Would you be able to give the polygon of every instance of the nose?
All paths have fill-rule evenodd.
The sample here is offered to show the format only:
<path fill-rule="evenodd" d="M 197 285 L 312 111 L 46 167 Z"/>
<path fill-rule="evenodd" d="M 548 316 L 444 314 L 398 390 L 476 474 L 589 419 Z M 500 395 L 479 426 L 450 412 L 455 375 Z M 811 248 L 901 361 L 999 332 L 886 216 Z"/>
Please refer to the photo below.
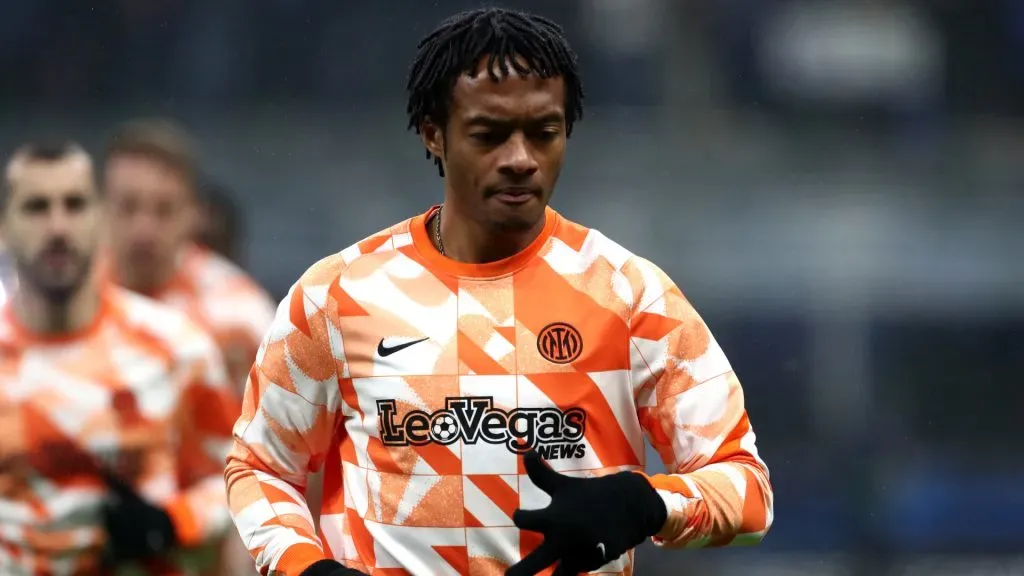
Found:
<path fill-rule="evenodd" d="M 521 179 L 532 175 L 538 170 L 538 164 L 531 147 L 528 141 L 522 133 L 518 132 L 508 138 L 502 149 L 503 154 L 499 171 L 507 176 L 513 176 Z"/>
<path fill-rule="evenodd" d="M 144 210 L 137 210 L 128 220 L 128 222 L 122 224 L 127 232 L 127 236 L 130 240 L 130 243 L 137 246 L 148 247 L 155 243 L 155 239 L 158 233 L 158 220 Z"/>
<path fill-rule="evenodd" d="M 71 223 L 71 215 L 67 209 L 61 206 L 57 206 L 49 210 L 49 216 L 47 224 L 49 234 L 53 237 L 64 237 L 68 235 Z"/>

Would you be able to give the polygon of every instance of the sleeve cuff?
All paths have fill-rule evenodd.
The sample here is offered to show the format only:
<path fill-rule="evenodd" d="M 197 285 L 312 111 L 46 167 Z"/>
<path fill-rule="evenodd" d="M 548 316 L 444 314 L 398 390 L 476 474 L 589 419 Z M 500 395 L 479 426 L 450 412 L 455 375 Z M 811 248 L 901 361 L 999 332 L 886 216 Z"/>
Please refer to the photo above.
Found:
<path fill-rule="evenodd" d="M 321 572 L 306 572 L 322 561 L 329 560 L 321 548 L 313 544 L 303 542 L 294 545 L 286 549 L 279 559 L 276 565 L 276 570 L 286 576 L 302 576 L 319 575 Z"/>
<path fill-rule="evenodd" d="M 652 476 L 638 472 L 646 478 L 655 489 L 666 508 L 667 512 L 666 522 L 660 531 L 652 537 L 652 541 L 659 546 L 676 540 L 680 534 L 685 533 L 689 522 L 693 516 L 695 503 L 694 490 L 681 475 L 659 474 Z"/>
<path fill-rule="evenodd" d="M 636 472 L 646 478 L 656 490 L 669 492 L 679 494 L 687 498 L 694 498 L 694 491 L 680 475 L 664 474 L 658 474 L 650 476 L 642 472 Z"/>
<path fill-rule="evenodd" d="M 173 500 L 166 509 L 175 533 L 178 545 L 187 548 L 194 547 L 203 543 L 203 535 L 186 495 L 181 495 Z"/>
<path fill-rule="evenodd" d="M 316 562 L 305 569 L 299 576 L 331 576 L 336 574 L 345 568 L 345 566 L 334 560 L 324 559 Z"/>

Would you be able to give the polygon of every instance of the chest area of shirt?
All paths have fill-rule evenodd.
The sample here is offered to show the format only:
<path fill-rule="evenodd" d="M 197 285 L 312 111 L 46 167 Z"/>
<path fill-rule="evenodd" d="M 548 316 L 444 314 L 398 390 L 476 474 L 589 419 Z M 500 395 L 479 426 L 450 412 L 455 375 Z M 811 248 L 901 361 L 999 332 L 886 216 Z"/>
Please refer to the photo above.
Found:
<path fill-rule="evenodd" d="M 360 445 L 364 445 L 375 469 L 397 473 L 414 472 L 424 464 L 423 473 L 452 474 L 515 474 L 520 468 L 519 456 L 535 449 L 548 461 L 559 461 L 561 469 L 597 469 L 609 466 L 638 465 L 641 456 L 642 438 L 631 384 L 626 370 L 594 373 L 576 372 L 499 375 L 382 376 L 352 379 L 343 383 L 347 433 Z"/>
<path fill-rule="evenodd" d="M 382 447 L 372 452 L 381 456 L 380 469 L 412 469 L 424 463 L 437 473 L 516 473 L 518 456 L 533 448 L 549 460 L 563 461 L 566 466 L 596 467 L 635 463 L 637 427 L 629 373 L 630 343 L 627 309 L 607 292 L 586 285 L 512 278 L 486 284 L 430 285 L 421 282 L 402 291 L 379 286 L 377 294 L 348 294 L 354 300 L 339 307 L 339 338 L 337 342 L 361 417 L 348 420 L 351 435 L 367 435 Z"/>
<path fill-rule="evenodd" d="M 161 292 L 156 298 L 161 303 L 175 309 L 190 315 L 198 315 L 202 316 L 205 311 L 205 304 L 196 292 L 178 287 L 170 287 Z"/>
<path fill-rule="evenodd" d="M 570 281 L 562 277 L 536 278 L 528 274 L 490 282 L 444 281 L 427 275 L 412 283 L 370 281 L 342 283 L 337 319 L 340 337 L 334 344 L 344 359 L 348 376 L 355 378 L 383 376 L 526 375 L 579 372 L 603 372 L 628 369 L 630 344 L 627 306 L 615 296 L 609 284 L 585 280 Z"/>
<path fill-rule="evenodd" d="M 92 355 L 90 361 L 68 350 L 56 349 L 47 353 L 36 351 L 0 361 L 0 473 L 16 474 L 30 470 L 35 474 L 55 479 L 95 475 L 100 467 L 119 470 L 126 477 L 134 476 L 139 470 L 146 455 L 165 448 L 169 441 L 168 432 L 175 392 L 166 365 L 146 358 L 116 364 Z"/>

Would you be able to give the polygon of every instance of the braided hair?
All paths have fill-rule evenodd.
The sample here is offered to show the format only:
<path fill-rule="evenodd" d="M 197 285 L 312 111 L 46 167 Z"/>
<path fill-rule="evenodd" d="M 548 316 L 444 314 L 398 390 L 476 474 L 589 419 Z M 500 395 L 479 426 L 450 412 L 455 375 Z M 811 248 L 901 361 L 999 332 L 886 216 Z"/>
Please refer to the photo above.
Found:
<path fill-rule="evenodd" d="M 510 74 L 510 67 L 521 75 L 534 74 L 541 78 L 562 77 L 566 86 L 566 135 L 571 135 L 574 123 L 582 117 L 584 95 L 577 66 L 577 56 L 564 36 L 561 26 L 546 18 L 532 14 L 500 8 L 481 8 L 460 13 L 448 18 L 419 42 L 407 81 L 408 100 L 407 104 L 408 128 L 419 134 L 423 123 L 429 121 L 443 128 L 448 123 L 453 88 L 460 76 L 474 72 L 480 60 L 487 56 L 487 71 L 495 82 Z M 427 151 L 427 160 L 432 159 L 443 177 L 444 172 L 441 160 Z"/>

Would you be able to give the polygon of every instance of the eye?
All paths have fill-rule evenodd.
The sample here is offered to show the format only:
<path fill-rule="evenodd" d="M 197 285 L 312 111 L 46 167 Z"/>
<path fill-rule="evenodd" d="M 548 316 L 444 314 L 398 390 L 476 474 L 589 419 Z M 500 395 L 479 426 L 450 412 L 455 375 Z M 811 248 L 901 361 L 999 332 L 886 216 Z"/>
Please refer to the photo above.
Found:
<path fill-rule="evenodd" d="M 49 207 L 49 202 L 46 198 L 36 198 L 28 199 L 22 206 L 22 210 L 26 213 L 31 214 L 38 214 L 46 212 Z"/>
<path fill-rule="evenodd" d="M 561 132 L 558 128 L 545 128 L 537 133 L 535 136 L 536 139 L 543 141 L 550 141 L 554 140 L 560 136 Z"/>
<path fill-rule="evenodd" d="M 166 201 L 162 201 L 157 204 L 156 209 L 156 213 L 158 217 L 163 220 L 168 219 L 174 215 L 176 211 L 176 206 L 172 202 Z"/>
<path fill-rule="evenodd" d="M 470 134 L 470 137 L 474 140 L 482 144 L 489 145 L 494 145 L 500 143 L 505 139 L 505 135 L 499 132 L 493 131 L 483 131 L 481 132 L 475 132 Z"/>
<path fill-rule="evenodd" d="M 64 204 L 69 212 L 79 212 L 84 210 L 88 205 L 89 201 L 85 196 L 79 195 L 67 197 Z"/>

